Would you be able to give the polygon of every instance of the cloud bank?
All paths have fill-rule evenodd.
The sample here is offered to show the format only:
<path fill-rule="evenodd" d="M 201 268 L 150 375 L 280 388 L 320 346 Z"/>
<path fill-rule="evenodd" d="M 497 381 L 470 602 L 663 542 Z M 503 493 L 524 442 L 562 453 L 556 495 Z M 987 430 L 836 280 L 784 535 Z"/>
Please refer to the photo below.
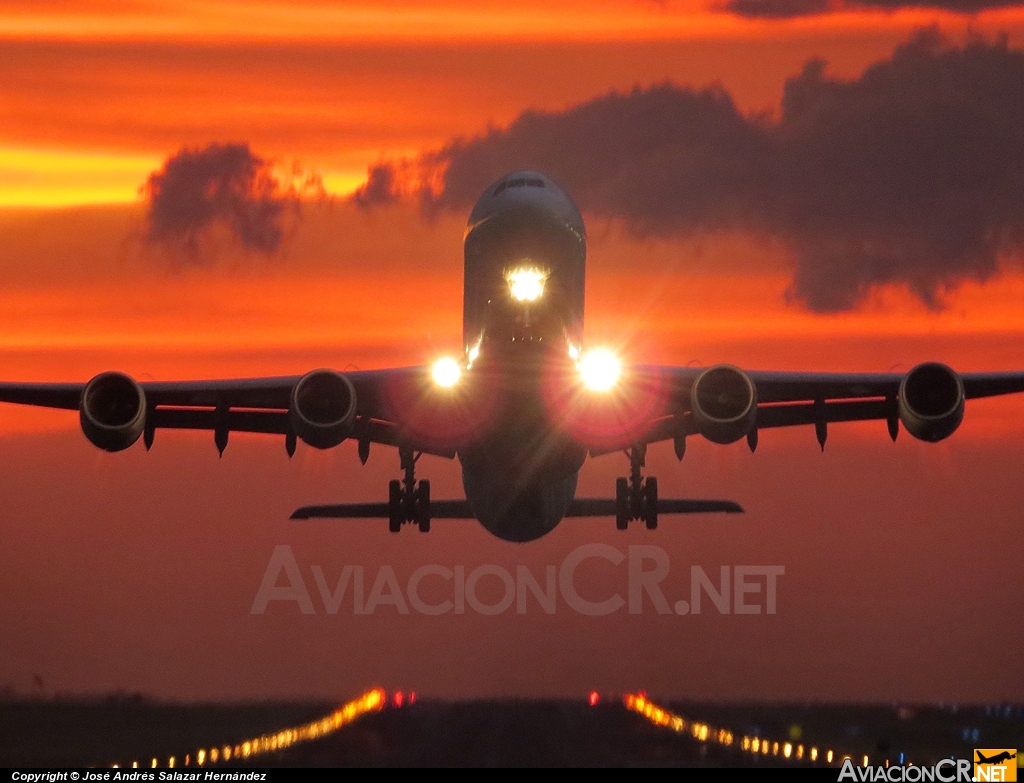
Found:
<path fill-rule="evenodd" d="M 558 113 L 524 112 L 507 128 L 452 143 L 417 160 L 377 165 L 354 200 L 368 207 L 416 193 L 427 210 L 466 210 L 493 180 L 512 169 L 541 169 L 559 181 L 588 215 L 620 220 L 637 235 L 667 237 L 736 229 L 774 236 L 787 244 L 793 258 L 792 298 L 819 312 L 853 309 L 879 284 L 907 285 L 927 306 L 940 307 L 943 293 L 969 280 L 986 280 L 998 272 L 1002 257 L 1021 252 L 1024 235 L 1024 54 L 1001 41 L 974 40 L 962 47 L 950 47 L 933 31 L 923 31 L 852 81 L 829 78 L 823 61 L 811 60 L 786 85 L 778 119 L 743 116 L 722 88 L 697 90 L 666 84 L 625 94 L 613 93 Z"/>
<path fill-rule="evenodd" d="M 728 0 L 724 7 L 726 11 L 743 17 L 765 19 L 780 19 L 825 14 L 840 11 L 863 10 L 873 10 L 895 11 L 906 8 L 923 8 L 940 10 L 961 14 L 975 14 L 987 10 L 1020 5 L 1019 0 Z"/>
<path fill-rule="evenodd" d="M 294 187 L 282 185 L 275 176 L 270 163 L 254 154 L 247 144 L 211 144 L 201 149 L 185 148 L 168 158 L 162 169 L 150 176 L 143 190 L 148 203 L 147 240 L 179 245 L 194 256 L 198 253 L 201 238 L 215 227 L 222 226 L 245 249 L 271 253 L 278 249 L 284 235 L 286 218 L 298 215 L 298 194 Z"/>

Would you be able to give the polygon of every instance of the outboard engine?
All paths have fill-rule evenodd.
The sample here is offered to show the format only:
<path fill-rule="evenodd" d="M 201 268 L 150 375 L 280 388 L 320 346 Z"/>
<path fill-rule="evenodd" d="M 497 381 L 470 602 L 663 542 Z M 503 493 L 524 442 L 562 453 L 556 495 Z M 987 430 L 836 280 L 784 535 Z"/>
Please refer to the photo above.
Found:
<path fill-rule="evenodd" d="M 80 422 L 85 437 L 95 446 L 106 451 L 115 452 L 126 449 L 136 442 L 144 430 L 146 413 L 146 403 L 143 388 L 133 379 L 121 372 L 103 372 L 90 380 L 83 391 L 80 403 Z"/>
<path fill-rule="evenodd" d="M 930 442 L 937 442 L 950 436 L 962 422 L 965 406 L 965 393 L 961 377 L 945 364 L 932 362 L 918 365 L 909 371 L 900 384 L 898 405 L 899 417 L 907 431 L 916 438 Z"/>

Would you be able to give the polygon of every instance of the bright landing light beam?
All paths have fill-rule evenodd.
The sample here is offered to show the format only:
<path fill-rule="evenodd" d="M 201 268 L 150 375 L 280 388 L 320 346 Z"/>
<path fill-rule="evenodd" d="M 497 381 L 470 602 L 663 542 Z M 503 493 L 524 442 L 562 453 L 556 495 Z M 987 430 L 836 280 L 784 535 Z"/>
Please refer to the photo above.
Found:
<path fill-rule="evenodd" d="M 535 267 L 529 268 L 520 268 L 510 271 L 506 276 L 512 297 L 518 302 L 533 302 L 537 300 L 543 295 L 544 285 L 547 275 Z"/>
<path fill-rule="evenodd" d="M 605 349 L 595 349 L 584 354 L 579 361 L 578 365 L 584 385 L 590 390 L 598 392 L 608 392 L 616 385 L 621 374 L 621 362 L 612 352 Z"/>
<path fill-rule="evenodd" d="M 431 371 L 432 378 L 436 385 L 443 388 L 451 388 L 457 384 L 462 374 L 462 370 L 459 364 L 455 359 L 448 357 L 444 357 L 437 360 L 433 365 Z"/>

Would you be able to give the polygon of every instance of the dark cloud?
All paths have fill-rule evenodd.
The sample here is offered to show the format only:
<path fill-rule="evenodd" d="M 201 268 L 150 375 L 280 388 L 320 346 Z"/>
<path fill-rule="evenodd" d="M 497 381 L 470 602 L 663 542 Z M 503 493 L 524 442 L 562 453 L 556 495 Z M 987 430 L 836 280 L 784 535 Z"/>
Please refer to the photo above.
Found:
<path fill-rule="evenodd" d="M 200 149 L 183 149 L 168 159 L 161 170 L 150 176 L 144 190 L 149 206 L 147 239 L 178 244 L 193 253 L 198 252 L 199 243 L 204 234 L 216 226 L 224 226 L 244 248 L 270 253 L 278 249 L 284 234 L 286 219 L 298 213 L 298 193 L 293 186 L 283 186 L 275 176 L 270 163 L 254 154 L 246 144 L 212 144 Z"/>
<path fill-rule="evenodd" d="M 729 0 L 724 7 L 726 11 L 745 17 L 771 19 L 788 18 L 859 9 L 877 9 L 894 11 L 904 8 L 928 8 L 948 11 L 961 14 L 975 14 L 990 9 L 1019 5 L 1021 0 Z"/>
<path fill-rule="evenodd" d="M 1000 255 L 1021 249 L 1024 224 L 1024 54 L 1001 43 L 974 42 L 961 49 L 946 48 L 934 33 L 922 33 L 887 60 L 871 66 L 857 81 L 845 82 L 826 78 L 822 62 L 812 62 L 785 86 L 781 120 L 774 132 L 779 142 L 776 208 L 764 210 L 770 226 L 789 237 L 798 261 L 792 291 L 817 309 L 845 309 L 859 301 L 873 284 L 895 282 L 907 284 L 928 304 L 937 305 L 942 292 L 968 279 L 984 280 L 998 272 Z"/>
<path fill-rule="evenodd" d="M 394 202 L 398 199 L 396 175 L 392 164 L 383 163 L 373 166 L 369 169 L 366 183 L 359 187 L 352 196 L 352 200 L 360 207 L 367 208 L 386 205 Z"/>
<path fill-rule="evenodd" d="M 719 88 L 695 91 L 664 85 L 624 95 L 613 94 L 558 114 L 524 113 L 506 130 L 492 130 L 487 136 L 453 144 L 436 156 L 436 165 L 444 166 L 443 190 L 432 201 L 432 206 L 462 208 L 471 204 L 498 175 L 519 168 L 531 168 L 549 173 L 561 181 L 588 212 L 624 218 L 640 230 L 690 230 L 741 222 L 758 203 L 772 144 L 767 128 L 742 116 L 727 93 Z"/>
<path fill-rule="evenodd" d="M 730 0 L 725 7 L 727 12 L 746 17 L 768 19 L 789 18 L 827 13 L 833 10 L 835 4 L 827 0 Z"/>
<path fill-rule="evenodd" d="M 927 305 L 940 306 L 943 293 L 969 279 L 984 280 L 998 272 L 1001 256 L 1022 250 L 1024 233 L 1024 54 L 1000 42 L 974 41 L 959 49 L 946 46 L 934 32 L 923 32 L 851 82 L 828 78 L 823 61 L 811 61 L 786 86 L 778 120 L 742 116 L 723 89 L 693 90 L 670 85 L 603 97 L 561 113 L 524 113 L 506 129 L 453 144 L 416 162 L 420 169 L 435 169 L 438 185 L 419 188 L 426 208 L 466 210 L 490 182 L 510 169 L 542 169 L 561 183 L 587 214 L 622 220 L 631 230 L 644 235 L 675 236 L 737 228 L 780 237 L 791 249 L 794 266 L 791 297 L 818 311 L 838 311 L 858 305 L 874 286 L 890 283 L 906 285 Z M 379 202 L 403 192 L 402 166 L 374 173 L 371 185 L 392 188 L 373 197 Z"/>

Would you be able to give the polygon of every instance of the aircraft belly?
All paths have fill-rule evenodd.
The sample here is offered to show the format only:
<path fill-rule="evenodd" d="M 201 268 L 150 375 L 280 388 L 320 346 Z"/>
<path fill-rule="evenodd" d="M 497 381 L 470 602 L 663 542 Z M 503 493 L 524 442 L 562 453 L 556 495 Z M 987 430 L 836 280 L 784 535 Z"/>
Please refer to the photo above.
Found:
<path fill-rule="evenodd" d="M 463 461 L 463 482 L 466 496 L 475 516 L 489 532 L 507 541 L 526 542 L 539 538 L 554 529 L 564 516 L 575 495 L 578 473 L 556 478 L 543 479 L 537 478 L 525 483 L 497 463 L 486 469 L 481 465 L 467 464 Z"/>

